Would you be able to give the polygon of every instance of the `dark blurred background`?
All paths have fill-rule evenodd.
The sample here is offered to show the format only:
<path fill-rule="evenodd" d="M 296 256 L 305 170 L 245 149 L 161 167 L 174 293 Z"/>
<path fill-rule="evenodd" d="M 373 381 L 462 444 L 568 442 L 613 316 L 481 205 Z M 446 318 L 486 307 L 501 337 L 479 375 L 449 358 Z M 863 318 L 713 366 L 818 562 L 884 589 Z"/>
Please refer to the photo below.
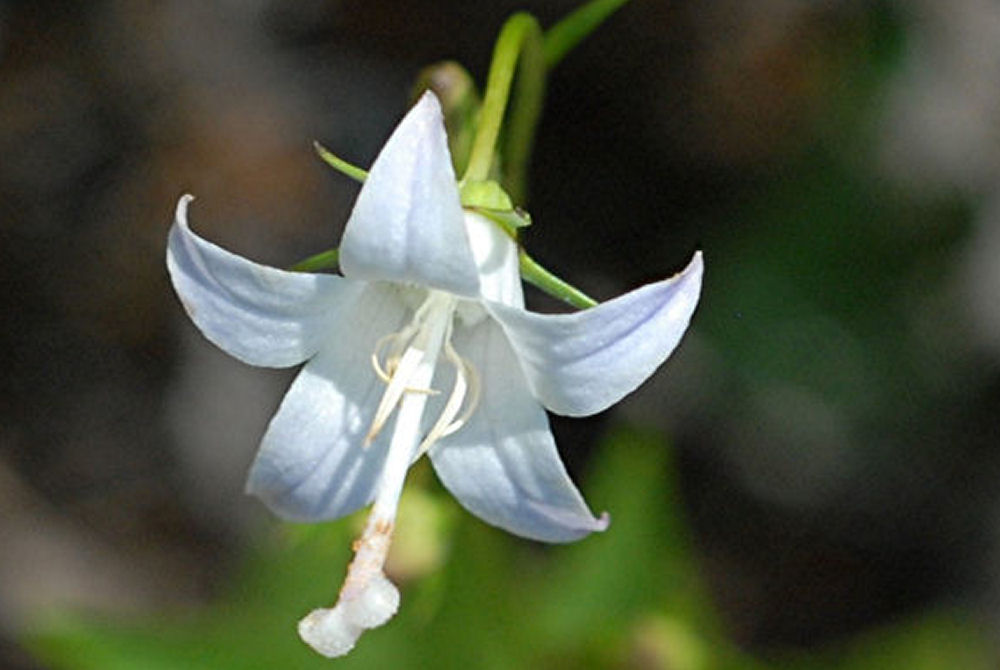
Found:
<path fill-rule="evenodd" d="M 696 248 L 706 253 L 703 301 L 685 343 L 660 375 L 615 411 L 589 420 L 553 422 L 562 451 L 586 491 L 587 460 L 602 426 L 622 420 L 667 431 L 679 453 L 684 502 L 705 574 L 732 638 L 757 654 L 816 645 L 942 602 L 972 609 L 991 627 L 999 618 L 1000 335 L 1000 5 L 991 0 L 674 0 L 633 0 L 552 72 L 532 168 L 528 249 L 547 266 L 601 299 L 679 270 Z M 316 138 L 350 161 L 367 166 L 405 108 L 414 76 L 427 63 L 454 57 L 482 81 L 497 30 L 513 9 L 527 9 L 549 26 L 578 3 L 339 0 L 0 2 L 0 494 L 0 638 L 15 639 L 36 613 L 71 605 L 134 613 L 206 599 L 267 515 L 242 493 L 242 478 L 290 373 L 248 369 L 200 340 L 170 291 L 162 256 L 176 198 L 193 192 L 192 218 L 202 235 L 263 262 L 284 266 L 336 243 L 358 187 L 318 162 L 310 145 Z M 0 667 L 31 667 L 10 644 L 0 644 Z"/>

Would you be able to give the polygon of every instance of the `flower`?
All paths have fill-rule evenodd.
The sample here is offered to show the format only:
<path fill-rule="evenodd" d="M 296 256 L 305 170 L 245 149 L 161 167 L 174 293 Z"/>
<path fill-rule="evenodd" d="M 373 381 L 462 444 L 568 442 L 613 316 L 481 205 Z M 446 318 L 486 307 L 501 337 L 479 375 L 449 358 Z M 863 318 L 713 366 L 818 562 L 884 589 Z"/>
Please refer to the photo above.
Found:
<path fill-rule="evenodd" d="M 255 366 L 284 367 L 305 363 L 266 430 L 246 487 L 280 516 L 295 521 L 329 520 L 374 503 L 335 607 L 313 611 L 299 623 L 300 636 L 323 655 L 346 654 L 364 630 L 385 623 L 398 608 L 399 593 L 383 572 L 404 477 L 411 463 L 426 451 L 440 479 L 464 507 L 487 522 L 521 536 L 546 542 L 568 542 L 608 527 L 607 514 L 595 519 L 560 461 L 543 407 L 561 415 L 582 416 L 602 411 L 636 388 L 665 360 L 681 339 L 699 299 L 702 269 L 700 253 L 681 274 L 583 311 L 550 316 L 525 311 L 515 241 L 495 223 L 461 206 L 438 101 L 428 92 L 400 122 L 373 165 L 346 226 L 338 258 L 344 276 L 290 272 L 255 264 L 196 236 L 187 225 L 190 196 L 181 197 L 169 238 L 167 262 L 173 285 L 189 316 L 209 340 L 238 359 Z"/>

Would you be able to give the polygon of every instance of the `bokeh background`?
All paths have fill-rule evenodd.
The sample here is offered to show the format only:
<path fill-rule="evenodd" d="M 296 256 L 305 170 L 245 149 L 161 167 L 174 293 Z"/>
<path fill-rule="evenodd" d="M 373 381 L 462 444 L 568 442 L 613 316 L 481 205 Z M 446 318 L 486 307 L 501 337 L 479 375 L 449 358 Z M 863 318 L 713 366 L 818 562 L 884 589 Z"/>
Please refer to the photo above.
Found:
<path fill-rule="evenodd" d="M 703 301 L 683 346 L 653 380 L 617 408 L 589 420 L 552 420 L 562 454 L 594 508 L 612 513 L 611 531 L 571 547 L 542 548 L 487 528 L 453 505 L 423 465 L 414 471 L 392 569 L 404 588 L 403 611 L 390 626 L 367 634 L 345 666 L 366 667 L 879 668 L 995 668 L 1000 603 L 1000 5 L 991 0 L 633 0 L 552 72 L 530 180 L 528 250 L 547 266 L 602 300 L 680 269 L 696 248 L 706 253 Z M 259 668 L 324 666 L 294 638 L 294 621 L 335 596 L 357 519 L 305 529 L 278 525 L 241 488 L 257 442 L 292 373 L 246 368 L 202 341 L 170 291 L 162 259 L 176 198 L 193 192 L 192 219 L 204 236 L 261 261 L 284 266 L 336 243 L 358 188 L 314 157 L 314 138 L 356 164 L 367 165 L 404 111 L 418 69 L 443 58 L 457 59 L 482 82 L 498 27 L 514 9 L 529 9 L 547 27 L 576 6 L 574 1 L 157 0 L 0 2 L 0 668 Z M 561 307 L 532 295 L 539 310 Z"/>

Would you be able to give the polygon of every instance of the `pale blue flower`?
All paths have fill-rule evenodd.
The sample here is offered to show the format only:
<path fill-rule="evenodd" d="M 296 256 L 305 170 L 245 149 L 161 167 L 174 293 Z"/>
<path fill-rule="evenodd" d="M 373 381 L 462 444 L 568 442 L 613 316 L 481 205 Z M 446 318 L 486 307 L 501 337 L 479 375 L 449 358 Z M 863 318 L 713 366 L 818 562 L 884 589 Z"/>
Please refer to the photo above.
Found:
<path fill-rule="evenodd" d="M 426 93 L 394 131 L 373 165 L 345 229 L 338 259 L 344 276 L 289 272 L 261 265 L 228 252 L 192 233 L 186 221 L 190 195 L 179 200 L 166 258 L 172 282 L 188 314 L 210 341 L 240 360 L 255 366 L 284 367 L 305 363 L 265 433 L 246 488 L 282 517 L 299 522 L 334 519 L 374 503 L 336 607 L 314 611 L 299 624 L 303 638 L 326 656 L 347 653 L 363 630 L 385 623 L 395 612 L 400 594 L 382 572 L 406 470 L 425 451 L 442 482 L 467 509 L 489 523 L 526 538 L 550 542 L 568 542 L 608 527 L 607 514 L 596 519 L 568 476 L 556 450 L 544 409 L 574 417 L 602 411 L 636 388 L 670 355 L 685 331 L 699 298 L 703 263 L 698 253 L 684 272 L 586 310 L 555 316 L 525 311 L 515 241 L 495 223 L 462 208 L 437 98 Z"/>

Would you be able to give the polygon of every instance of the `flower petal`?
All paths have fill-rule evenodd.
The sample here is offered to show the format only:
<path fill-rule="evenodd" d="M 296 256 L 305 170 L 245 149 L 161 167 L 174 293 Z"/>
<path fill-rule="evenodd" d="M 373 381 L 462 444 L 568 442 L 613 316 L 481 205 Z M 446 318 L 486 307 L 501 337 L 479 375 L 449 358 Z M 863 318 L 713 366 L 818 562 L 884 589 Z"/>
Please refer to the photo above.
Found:
<path fill-rule="evenodd" d="M 517 353 L 533 393 L 550 410 L 561 415 L 584 416 L 604 410 L 635 389 L 662 364 L 678 344 L 688 325 L 699 299 L 703 267 L 699 251 L 684 271 L 670 278 L 638 289 L 589 309 L 568 314 L 546 315 L 532 313 L 493 303 L 486 303 L 487 310 L 500 322 Z"/>
<path fill-rule="evenodd" d="M 225 250 L 197 236 L 190 230 L 187 220 L 187 209 L 192 197 L 186 194 L 178 202 L 174 223 L 169 234 L 167 264 L 172 283 L 188 315 L 208 339 L 231 355 L 251 365 L 274 367 L 285 367 L 298 364 L 313 355 L 329 332 L 328 305 L 337 301 L 350 282 L 336 276 L 288 272 L 255 263 Z"/>
<path fill-rule="evenodd" d="M 463 223 L 463 212 L 448 147 L 440 106 L 436 97 L 428 91 L 402 120 L 374 162 L 348 221 L 340 248 L 340 265 L 346 277 L 367 280 L 384 280 L 423 285 L 474 298 L 478 291 L 478 278 Z"/>
<path fill-rule="evenodd" d="M 439 478 L 465 508 L 489 523 L 521 536 L 546 542 L 568 542 L 608 527 L 607 516 L 594 518 L 581 495 L 570 479 L 558 455 L 545 412 L 529 392 L 514 353 L 501 329 L 490 319 L 471 329 L 462 329 L 455 334 L 456 346 L 479 369 L 483 384 L 480 402 L 469 423 L 431 448 L 429 454 Z"/>
<path fill-rule="evenodd" d="M 307 363 L 293 383 L 268 427 L 248 479 L 247 491 L 259 497 L 275 512 L 286 519 L 298 521 L 316 521 L 337 518 L 357 509 L 372 501 L 387 451 L 389 431 L 385 431 L 366 448 L 362 445 L 384 388 L 370 365 L 370 356 L 379 337 L 401 329 L 408 312 L 394 288 L 351 281 L 347 295 L 342 296 L 333 311 L 338 326 L 315 357 Z"/>
<path fill-rule="evenodd" d="M 480 281 L 480 298 L 516 307 L 523 307 L 524 302 L 517 247 L 513 239 L 494 222 L 475 212 L 466 212 L 464 219 L 465 225 Z"/>

